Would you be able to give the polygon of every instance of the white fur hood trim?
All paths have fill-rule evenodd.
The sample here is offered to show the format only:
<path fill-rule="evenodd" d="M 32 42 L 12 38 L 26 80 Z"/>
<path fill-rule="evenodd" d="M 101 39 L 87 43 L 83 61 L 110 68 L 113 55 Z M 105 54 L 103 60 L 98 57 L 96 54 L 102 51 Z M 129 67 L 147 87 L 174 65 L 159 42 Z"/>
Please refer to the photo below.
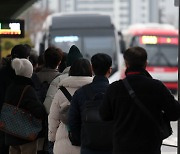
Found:
<path fill-rule="evenodd" d="M 77 88 L 82 87 L 82 86 L 92 82 L 93 78 L 93 77 L 78 76 L 69 76 L 60 82 L 60 86 L 63 86 L 73 88 Z"/>

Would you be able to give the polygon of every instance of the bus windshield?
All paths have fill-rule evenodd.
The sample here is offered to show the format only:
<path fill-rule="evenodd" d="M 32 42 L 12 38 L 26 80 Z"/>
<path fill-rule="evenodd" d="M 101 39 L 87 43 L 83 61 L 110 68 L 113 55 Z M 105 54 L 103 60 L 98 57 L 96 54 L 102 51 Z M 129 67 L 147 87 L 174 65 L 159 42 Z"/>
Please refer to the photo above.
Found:
<path fill-rule="evenodd" d="M 70 49 L 71 45 L 75 44 L 80 50 L 83 53 L 84 57 L 90 59 L 92 55 L 93 55 L 100 52 L 105 53 L 113 57 L 115 52 L 116 52 L 116 48 L 114 32 L 113 30 L 109 30 L 105 29 L 105 30 L 100 29 L 96 30 L 95 29 L 91 30 L 81 30 L 77 29 L 79 30 L 68 30 L 58 31 L 54 30 L 51 35 L 51 37 L 50 44 L 55 46 L 61 48 L 63 51 L 68 53 L 69 49 Z"/>
<path fill-rule="evenodd" d="M 116 42 L 115 38 L 114 29 L 108 28 L 110 29 L 106 29 L 100 28 L 102 29 L 78 29 L 74 30 L 70 29 L 66 30 L 54 30 L 51 32 L 50 41 L 50 45 L 53 45 L 62 49 L 63 51 L 68 53 L 68 52 L 70 48 L 73 44 L 77 46 L 79 48 L 83 55 L 83 57 L 89 60 L 94 54 L 99 53 L 105 53 L 112 57 L 112 75 L 113 73 L 113 72 L 117 71 L 117 67 L 118 67 Z"/>
<path fill-rule="evenodd" d="M 177 45 L 149 45 L 147 44 L 143 46 L 147 50 L 148 58 L 148 65 L 151 66 L 162 66 L 177 67 L 178 65 L 178 49 Z"/>
<path fill-rule="evenodd" d="M 177 42 L 178 38 L 176 37 L 161 37 L 154 36 L 150 38 L 154 38 L 149 42 L 149 39 L 146 38 L 145 41 L 147 42 L 143 42 L 142 39 L 143 37 L 141 36 L 139 37 L 134 37 L 133 42 L 133 46 L 138 45 L 146 49 L 148 56 L 148 66 L 162 66 L 173 67 L 177 67 L 178 65 L 178 47 Z M 153 39 L 155 38 L 161 38 L 161 40 L 166 41 L 169 39 L 173 40 L 174 42 L 171 43 L 161 42 L 158 43 L 159 39 Z M 165 38 L 167 39 L 164 39 Z"/>

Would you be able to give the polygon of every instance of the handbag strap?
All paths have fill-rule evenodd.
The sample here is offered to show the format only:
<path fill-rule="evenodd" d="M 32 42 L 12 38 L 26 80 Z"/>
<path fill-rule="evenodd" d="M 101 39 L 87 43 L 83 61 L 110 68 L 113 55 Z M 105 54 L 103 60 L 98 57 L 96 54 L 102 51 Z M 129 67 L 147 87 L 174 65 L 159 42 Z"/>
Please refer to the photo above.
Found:
<path fill-rule="evenodd" d="M 63 86 L 60 86 L 59 88 L 69 101 L 70 102 L 71 102 L 72 98 L 71 94 L 69 93 L 67 89 Z"/>
<path fill-rule="evenodd" d="M 20 98 L 18 102 L 17 108 L 18 108 L 21 102 L 24 95 L 24 94 L 30 86 L 31 85 L 26 85 L 28 86 L 25 86 L 21 94 Z"/>
<path fill-rule="evenodd" d="M 149 119 L 155 123 L 159 130 L 163 130 L 162 129 L 159 124 L 152 115 L 151 113 L 142 103 L 137 97 L 134 91 L 130 85 L 126 78 L 122 80 L 122 81 L 124 85 L 128 91 L 129 94 L 136 104 L 144 113 L 146 115 L 150 118 Z"/>

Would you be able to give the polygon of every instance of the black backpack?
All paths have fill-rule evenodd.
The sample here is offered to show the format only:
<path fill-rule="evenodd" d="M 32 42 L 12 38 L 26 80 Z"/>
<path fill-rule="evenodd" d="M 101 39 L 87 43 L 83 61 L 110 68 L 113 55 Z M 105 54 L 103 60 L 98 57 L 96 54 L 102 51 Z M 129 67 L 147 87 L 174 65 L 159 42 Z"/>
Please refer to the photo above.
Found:
<path fill-rule="evenodd" d="M 47 81 L 45 81 L 41 82 L 38 76 L 36 75 L 38 74 L 34 74 L 33 76 L 33 80 L 35 81 L 35 87 L 36 85 L 35 89 L 38 97 L 42 104 L 43 102 L 44 104 L 44 101 L 46 97 L 47 92 L 50 85 L 53 80 L 60 75 L 60 73 L 54 77 L 51 81 L 50 83 Z"/>
<path fill-rule="evenodd" d="M 46 97 L 46 94 L 50 85 L 51 84 L 46 81 L 45 81 L 41 83 L 41 86 L 39 90 L 39 98 L 42 103 L 43 103 Z"/>
<path fill-rule="evenodd" d="M 102 102 L 104 95 L 104 93 L 99 93 L 95 94 L 92 89 L 91 86 L 92 85 L 87 85 L 83 87 L 85 92 L 88 97 L 83 107 L 82 118 L 81 140 L 81 146 L 84 147 L 91 149 L 97 150 L 108 151 L 112 150 L 112 142 L 113 126 L 113 122 L 111 121 L 107 122 L 103 121 L 102 120 L 99 113 L 99 108 Z"/>

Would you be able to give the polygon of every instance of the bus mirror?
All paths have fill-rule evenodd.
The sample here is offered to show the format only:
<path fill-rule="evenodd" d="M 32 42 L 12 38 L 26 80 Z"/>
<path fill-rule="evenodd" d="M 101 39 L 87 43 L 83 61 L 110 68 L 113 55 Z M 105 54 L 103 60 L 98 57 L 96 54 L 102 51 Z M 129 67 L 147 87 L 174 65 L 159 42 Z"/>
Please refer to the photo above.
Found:
<path fill-rule="evenodd" d="M 43 54 L 45 50 L 45 44 L 44 43 L 40 43 L 39 51 L 39 55 Z"/>
<path fill-rule="evenodd" d="M 124 53 L 125 49 L 126 51 L 125 41 L 124 40 L 120 40 L 120 45 L 121 53 Z"/>

